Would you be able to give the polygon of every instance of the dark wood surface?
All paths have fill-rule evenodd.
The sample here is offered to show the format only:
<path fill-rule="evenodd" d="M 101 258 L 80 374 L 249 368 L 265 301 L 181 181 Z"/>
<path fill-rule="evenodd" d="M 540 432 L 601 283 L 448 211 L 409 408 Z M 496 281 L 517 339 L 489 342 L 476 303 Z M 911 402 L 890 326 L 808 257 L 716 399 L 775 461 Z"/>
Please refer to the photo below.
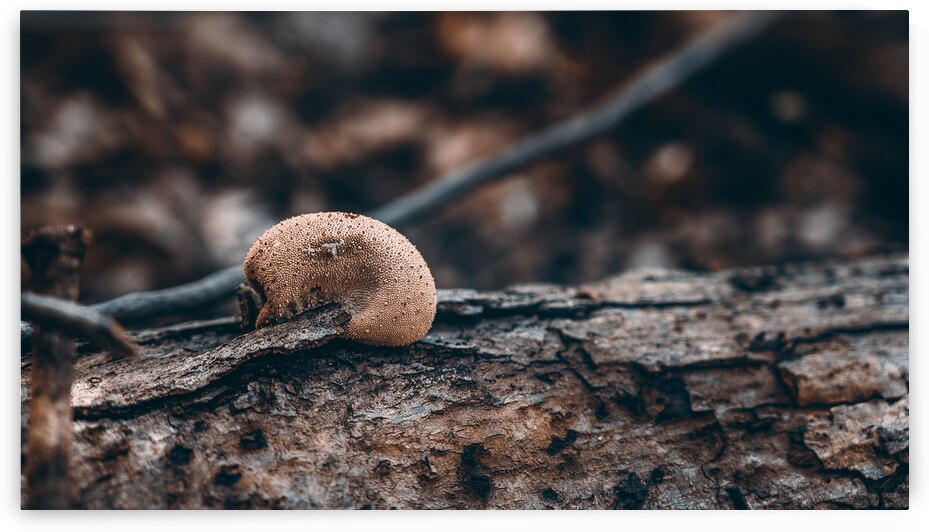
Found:
<path fill-rule="evenodd" d="M 908 506 L 908 260 L 905 255 L 701 274 L 645 269 L 582 287 L 521 286 L 500 292 L 440 290 L 439 314 L 430 335 L 406 348 L 373 347 L 333 338 L 348 316 L 335 306 L 281 325 L 243 335 L 229 319 L 133 333 L 144 353 L 142 360 L 111 360 L 106 354 L 87 352 L 74 366 L 72 467 L 73 507 L 90 508 L 904 508 Z M 23 357 L 23 431 L 27 425 L 30 362 Z"/>

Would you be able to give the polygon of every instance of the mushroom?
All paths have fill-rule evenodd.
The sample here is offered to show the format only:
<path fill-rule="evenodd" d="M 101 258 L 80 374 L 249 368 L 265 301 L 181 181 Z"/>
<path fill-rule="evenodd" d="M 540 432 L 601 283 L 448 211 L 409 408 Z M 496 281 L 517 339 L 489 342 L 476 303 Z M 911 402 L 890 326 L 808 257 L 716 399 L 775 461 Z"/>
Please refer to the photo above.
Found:
<path fill-rule="evenodd" d="M 282 321 L 308 310 L 330 303 L 338 303 L 352 316 L 341 336 L 368 344 L 397 346 L 409 344 L 422 338 L 430 328 L 436 312 L 436 291 L 433 277 L 423 257 L 409 240 L 386 224 L 363 215 L 341 212 L 324 212 L 296 216 L 285 220 L 270 228 L 255 241 L 245 258 L 244 271 L 247 284 L 239 290 L 244 324 L 261 327 Z"/>

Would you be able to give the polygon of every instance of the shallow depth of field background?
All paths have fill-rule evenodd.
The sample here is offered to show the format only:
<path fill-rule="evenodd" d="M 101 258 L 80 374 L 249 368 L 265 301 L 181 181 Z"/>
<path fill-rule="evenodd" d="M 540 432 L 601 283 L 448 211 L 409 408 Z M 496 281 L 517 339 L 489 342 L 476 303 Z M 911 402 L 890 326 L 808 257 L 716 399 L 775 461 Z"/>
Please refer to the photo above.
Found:
<path fill-rule="evenodd" d="M 80 222 L 96 235 L 84 269 L 83 301 L 94 302 L 128 292 L 176 285 L 241 261 L 253 239 L 285 216 L 321 210 L 367 212 L 450 171 L 491 155 L 529 134 L 603 100 L 648 67 L 730 14 L 713 12 L 523 13 L 268 13 L 92 13 L 23 13 L 21 20 L 21 218 L 23 232 L 45 224 Z M 908 249 L 908 33 L 906 12 L 808 13 L 789 15 L 751 42 L 637 113 L 607 136 L 554 156 L 460 199 L 424 223 L 403 229 L 431 265 L 439 287 L 501 288 L 519 282 L 579 283 L 645 265 L 704 270 Z"/>

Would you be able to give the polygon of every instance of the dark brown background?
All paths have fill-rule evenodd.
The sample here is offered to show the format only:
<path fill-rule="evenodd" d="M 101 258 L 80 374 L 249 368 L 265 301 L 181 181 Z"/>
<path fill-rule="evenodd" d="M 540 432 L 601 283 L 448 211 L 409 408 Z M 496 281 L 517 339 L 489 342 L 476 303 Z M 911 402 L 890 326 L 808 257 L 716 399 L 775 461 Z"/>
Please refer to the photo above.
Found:
<path fill-rule="evenodd" d="M 655 62 L 729 14 L 716 12 L 300 14 L 22 13 L 22 230 L 59 222 L 83 222 L 96 234 L 85 267 L 83 300 L 96 301 L 131 291 L 174 285 L 241 261 L 253 238 L 281 218 L 315 210 L 368 211 L 439 176 L 495 152 L 526 135 L 603 99 Z M 761 36 L 633 116 L 614 133 L 533 166 L 504 181 L 463 197 L 432 220 L 406 231 L 433 268 L 439 287 L 497 288 L 521 281 L 575 283 L 599 279 L 643 263 L 702 270 L 826 257 L 847 257 L 908 248 L 908 33 L 906 12 L 807 13 L 786 16 Z"/>

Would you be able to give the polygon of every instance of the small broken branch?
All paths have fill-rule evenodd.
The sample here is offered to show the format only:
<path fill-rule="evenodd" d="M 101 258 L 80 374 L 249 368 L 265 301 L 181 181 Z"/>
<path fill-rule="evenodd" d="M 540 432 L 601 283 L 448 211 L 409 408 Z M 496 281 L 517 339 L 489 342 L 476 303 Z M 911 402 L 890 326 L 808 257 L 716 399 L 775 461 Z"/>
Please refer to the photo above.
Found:
<path fill-rule="evenodd" d="M 25 292 L 22 295 L 21 306 L 23 318 L 51 328 L 60 330 L 75 336 L 84 337 L 121 358 L 126 357 L 135 358 L 140 356 L 140 348 L 129 336 L 123 327 L 112 318 L 91 308 L 66 300 Z"/>
<path fill-rule="evenodd" d="M 71 439 L 71 390 L 75 352 L 74 340 L 70 335 L 54 326 L 39 325 L 33 338 L 31 398 L 27 434 L 28 450 L 25 468 L 28 497 L 26 507 L 32 509 L 66 509 L 69 505 L 69 482 L 68 475 Z M 79 272 L 90 237 L 90 232 L 76 225 L 45 227 L 26 238 L 22 245 L 22 255 L 29 268 L 29 278 L 33 290 L 61 298 L 77 299 L 79 290 Z"/>

